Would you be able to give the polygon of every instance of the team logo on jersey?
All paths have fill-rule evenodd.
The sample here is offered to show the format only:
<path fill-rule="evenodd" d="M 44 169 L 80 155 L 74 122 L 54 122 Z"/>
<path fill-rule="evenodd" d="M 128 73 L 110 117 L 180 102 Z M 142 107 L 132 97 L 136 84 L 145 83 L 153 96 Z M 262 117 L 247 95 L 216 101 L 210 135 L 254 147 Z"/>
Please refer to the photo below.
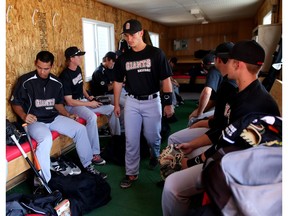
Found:
<path fill-rule="evenodd" d="M 74 86 L 75 85 L 79 83 L 82 83 L 83 82 L 82 77 L 83 76 L 79 73 L 77 77 L 75 77 L 72 81 Z"/>
<path fill-rule="evenodd" d="M 132 70 L 137 70 L 138 73 L 145 72 L 151 72 L 151 59 L 143 59 L 145 60 L 136 61 L 126 62 L 126 65 L 125 66 L 127 71 Z"/>
<path fill-rule="evenodd" d="M 52 99 L 48 99 L 44 100 L 38 99 L 35 100 L 35 106 L 38 107 L 50 107 L 55 105 L 55 100 L 53 97 Z"/>
<path fill-rule="evenodd" d="M 105 83 L 106 82 L 102 81 L 101 80 L 100 85 L 105 85 Z"/>

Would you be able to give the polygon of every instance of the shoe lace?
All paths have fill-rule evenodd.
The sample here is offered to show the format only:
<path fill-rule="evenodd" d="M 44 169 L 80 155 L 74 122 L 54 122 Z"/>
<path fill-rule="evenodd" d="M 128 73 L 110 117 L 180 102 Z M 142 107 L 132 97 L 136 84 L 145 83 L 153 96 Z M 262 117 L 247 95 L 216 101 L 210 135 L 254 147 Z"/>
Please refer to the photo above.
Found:
<path fill-rule="evenodd" d="M 89 165 L 87 168 L 88 172 L 92 173 L 93 174 L 98 174 L 99 176 L 100 172 L 96 169 L 95 169 L 93 165 Z"/>

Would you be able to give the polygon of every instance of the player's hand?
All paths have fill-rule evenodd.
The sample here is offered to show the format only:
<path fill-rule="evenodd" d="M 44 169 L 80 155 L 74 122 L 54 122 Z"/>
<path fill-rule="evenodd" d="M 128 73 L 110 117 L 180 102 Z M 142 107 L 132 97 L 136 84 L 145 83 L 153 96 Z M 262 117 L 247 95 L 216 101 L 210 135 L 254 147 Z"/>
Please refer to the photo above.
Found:
<path fill-rule="evenodd" d="M 87 100 L 92 101 L 95 97 L 92 95 L 88 97 Z"/>
<path fill-rule="evenodd" d="M 189 116 L 189 121 L 192 117 L 196 118 L 194 117 L 198 117 L 198 116 L 197 112 L 198 114 L 198 108 L 194 110 Z"/>
<path fill-rule="evenodd" d="M 114 113 L 117 118 L 121 117 L 120 116 L 121 110 L 119 105 L 115 106 L 117 105 L 114 105 Z"/>
<path fill-rule="evenodd" d="M 192 147 L 190 143 L 183 143 L 179 144 L 175 147 L 181 149 L 185 155 L 191 153 L 194 149 L 193 145 Z"/>
<path fill-rule="evenodd" d="M 173 105 L 168 105 L 164 106 L 164 111 L 163 115 L 167 117 L 168 118 L 172 117 L 174 113 L 174 109 Z"/>
<path fill-rule="evenodd" d="M 101 106 L 103 104 L 99 102 L 98 102 L 94 100 L 89 102 L 91 108 L 96 108 Z"/>
<path fill-rule="evenodd" d="M 76 121 L 78 120 L 79 116 L 76 114 L 69 114 L 69 116 L 68 117 Z"/>
<path fill-rule="evenodd" d="M 27 114 L 24 120 L 26 123 L 31 124 L 37 121 L 37 117 L 35 115 L 31 114 Z"/>

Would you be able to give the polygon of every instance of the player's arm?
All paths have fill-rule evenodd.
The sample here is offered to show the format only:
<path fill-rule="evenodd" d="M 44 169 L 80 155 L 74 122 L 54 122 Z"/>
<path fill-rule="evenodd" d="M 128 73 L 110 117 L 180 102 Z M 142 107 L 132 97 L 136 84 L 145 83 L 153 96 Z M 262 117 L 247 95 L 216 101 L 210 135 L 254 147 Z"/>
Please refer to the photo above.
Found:
<path fill-rule="evenodd" d="M 71 118 L 75 120 L 79 117 L 75 114 L 70 114 L 65 108 L 63 104 L 55 104 L 55 108 L 59 113 L 61 115 L 65 116 L 69 118 Z"/>
<path fill-rule="evenodd" d="M 86 99 L 90 100 L 90 101 L 94 99 L 94 96 L 92 95 L 90 96 L 84 86 L 83 84 L 83 94 Z"/>
<path fill-rule="evenodd" d="M 120 96 L 123 84 L 124 83 L 120 82 L 114 81 L 113 85 L 114 99 L 114 112 L 117 117 L 121 116 L 120 115 Z"/>
<path fill-rule="evenodd" d="M 68 106 L 86 106 L 94 108 L 101 106 L 102 104 L 93 100 L 94 101 L 85 101 L 77 100 L 72 98 L 72 95 L 68 95 L 64 96 L 65 101 Z"/>
<path fill-rule="evenodd" d="M 206 107 L 208 103 L 212 92 L 212 88 L 206 86 L 206 88 L 205 86 L 201 92 L 199 99 L 199 104 L 198 108 L 191 113 L 189 117 L 189 119 L 192 117 L 197 117 L 204 113 Z"/>
<path fill-rule="evenodd" d="M 27 114 L 24 110 L 21 105 L 12 104 L 12 108 L 15 113 L 25 122 L 29 124 L 34 123 L 36 120 L 37 122 L 37 117 L 35 115 L 31 114 Z"/>
<path fill-rule="evenodd" d="M 163 93 L 162 96 L 163 102 L 162 102 L 164 106 L 164 113 L 163 115 L 169 118 L 170 117 L 174 114 L 174 109 L 172 103 L 172 85 L 170 77 L 168 77 L 162 81 L 162 89 Z"/>

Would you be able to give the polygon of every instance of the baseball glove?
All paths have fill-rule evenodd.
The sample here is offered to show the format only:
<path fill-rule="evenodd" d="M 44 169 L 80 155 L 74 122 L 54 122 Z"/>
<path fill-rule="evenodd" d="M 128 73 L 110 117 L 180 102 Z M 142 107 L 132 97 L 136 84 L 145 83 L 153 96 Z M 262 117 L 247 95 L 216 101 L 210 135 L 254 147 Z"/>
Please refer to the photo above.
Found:
<path fill-rule="evenodd" d="M 174 144 L 170 144 L 164 149 L 163 150 L 159 157 L 160 170 L 160 174 L 163 180 L 164 180 L 171 174 L 177 171 L 181 170 L 182 167 L 181 162 L 184 156 L 184 154 L 181 150 L 176 148 Z"/>
<path fill-rule="evenodd" d="M 265 131 L 265 130 L 264 126 L 260 124 L 261 125 L 256 125 L 251 123 L 246 129 L 244 129 L 240 135 L 248 144 L 252 146 L 256 146 L 260 144 L 262 138 L 261 133 L 262 135 Z"/>

